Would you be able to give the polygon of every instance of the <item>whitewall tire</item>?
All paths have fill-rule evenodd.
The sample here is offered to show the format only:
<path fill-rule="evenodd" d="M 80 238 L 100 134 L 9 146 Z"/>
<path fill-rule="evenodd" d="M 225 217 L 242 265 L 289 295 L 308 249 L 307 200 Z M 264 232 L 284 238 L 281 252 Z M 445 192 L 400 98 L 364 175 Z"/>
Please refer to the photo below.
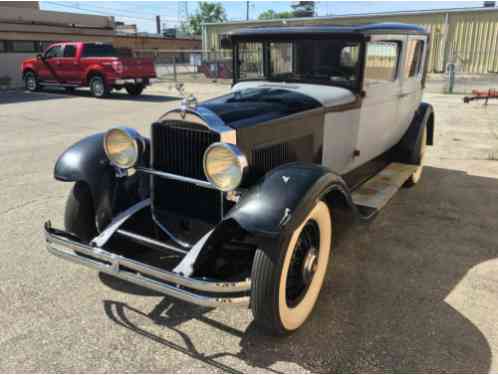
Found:
<path fill-rule="evenodd" d="M 253 264 L 252 273 L 252 281 L 251 304 L 256 323 L 266 330 L 278 335 L 290 333 L 296 330 L 307 320 L 315 305 L 325 277 L 331 252 L 332 232 L 332 223 L 330 211 L 326 203 L 319 201 L 311 210 L 302 222 L 293 232 L 288 241 L 282 241 L 281 249 L 273 249 L 279 253 L 273 257 L 261 250 L 257 250 Z"/>

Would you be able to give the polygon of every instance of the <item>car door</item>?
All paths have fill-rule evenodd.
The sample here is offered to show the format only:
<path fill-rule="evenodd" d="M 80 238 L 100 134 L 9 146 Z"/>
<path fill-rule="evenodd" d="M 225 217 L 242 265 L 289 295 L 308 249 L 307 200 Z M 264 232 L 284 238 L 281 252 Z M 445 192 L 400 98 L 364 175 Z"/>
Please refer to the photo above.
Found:
<path fill-rule="evenodd" d="M 79 63 L 77 57 L 77 44 L 65 44 L 60 60 L 59 69 L 60 73 L 59 75 L 62 80 L 66 83 L 79 83 L 80 79 L 80 68 Z"/>
<path fill-rule="evenodd" d="M 40 80 L 46 82 L 57 82 L 58 72 L 60 63 L 60 59 L 62 55 L 62 45 L 54 45 L 49 48 L 44 54 L 43 58 L 40 65 L 40 69 L 38 75 Z"/>
<path fill-rule="evenodd" d="M 355 168 L 373 159 L 389 149 L 395 142 L 395 135 L 398 131 L 399 123 L 399 117 L 398 106 L 400 98 L 400 86 L 399 68 L 403 43 L 407 36 L 399 35 L 372 35 L 371 40 L 367 43 L 364 74 L 364 86 L 365 94 L 360 111 L 360 115 L 356 145 L 356 155 L 349 169 Z"/>
<path fill-rule="evenodd" d="M 399 108 L 400 114 L 400 130 L 403 134 L 411 122 L 420 103 L 422 94 L 422 84 L 423 70 L 426 53 L 426 36 L 409 36 L 405 45 L 405 50 L 403 56 L 403 70 L 401 73 L 401 88 Z"/>

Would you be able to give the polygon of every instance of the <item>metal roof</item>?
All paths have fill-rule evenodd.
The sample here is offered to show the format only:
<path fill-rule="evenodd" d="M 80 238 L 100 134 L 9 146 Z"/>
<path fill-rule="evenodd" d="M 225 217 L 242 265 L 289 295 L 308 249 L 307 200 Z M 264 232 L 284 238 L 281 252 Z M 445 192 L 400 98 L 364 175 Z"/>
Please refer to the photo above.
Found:
<path fill-rule="evenodd" d="M 243 28 L 225 33 L 225 35 L 230 37 L 235 36 L 256 36 L 279 35 L 316 34 L 360 34 L 383 33 L 427 34 L 426 30 L 422 27 L 414 24 L 396 23 L 375 23 L 371 24 L 353 25 L 348 26 L 326 25 L 318 25 L 275 27 L 263 27 Z"/>
<path fill-rule="evenodd" d="M 309 17 L 298 17 L 282 19 L 254 20 L 245 20 L 201 23 L 205 26 L 233 25 L 237 24 L 241 25 L 258 23 L 256 24 L 272 23 L 279 22 L 284 24 L 290 22 L 288 23 L 303 21 L 307 22 L 315 20 L 336 20 L 354 18 L 373 18 L 380 17 L 403 16 L 412 16 L 432 14 L 448 14 L 474 12 L 498 12 L 498 7 L 469 7 L 467 8 L 456 8 L 421 10 L 400 11 L 392 12 L 353 13 L 341 15 L 332 15 Z"/>

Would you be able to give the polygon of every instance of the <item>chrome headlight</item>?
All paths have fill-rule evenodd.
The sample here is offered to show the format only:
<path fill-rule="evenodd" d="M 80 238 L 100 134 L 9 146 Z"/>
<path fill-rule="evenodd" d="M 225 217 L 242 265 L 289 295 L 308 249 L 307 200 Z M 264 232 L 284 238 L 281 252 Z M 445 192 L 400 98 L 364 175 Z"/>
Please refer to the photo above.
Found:
<path fill-rule="evenodd" d="M 236 189 L 242 181 L 243 177 L 248 165 L 246 158 L 235 145 L 224 143 L 214 143 L 208 147 L 204 154 L 203 162 L 204 172 L 209 181 L 218 189 L 224 191 L 230 191 Z"/>
<path fill-rule="evenodd" d="M 132 168 L 137 163 L 139 155 L 139 145 L 137 141 L 140 137 L 137 132 L 132 129 L 126 128 L 115 128 L 108 130 L 104 137 L 104 149 L 107 156 L 111 163 L 117 167 L 124 169 Z"/>

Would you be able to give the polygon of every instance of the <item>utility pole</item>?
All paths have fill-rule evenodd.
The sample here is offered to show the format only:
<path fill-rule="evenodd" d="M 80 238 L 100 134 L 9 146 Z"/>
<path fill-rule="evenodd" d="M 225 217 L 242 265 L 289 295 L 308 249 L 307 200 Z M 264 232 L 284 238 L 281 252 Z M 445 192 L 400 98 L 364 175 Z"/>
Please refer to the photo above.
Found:
<path fill-rule="evenodd" d="M 246 2 L 246 19 L 248 22 L 249 18 L 249 3 L 251 2 L 247 1 Z"/>
<path fill-rule="evenodd" d="M 156 28 L 157 34 L 161 34 L 161 23 L 160 16 L 158 15 L 156 15 Z"/>

